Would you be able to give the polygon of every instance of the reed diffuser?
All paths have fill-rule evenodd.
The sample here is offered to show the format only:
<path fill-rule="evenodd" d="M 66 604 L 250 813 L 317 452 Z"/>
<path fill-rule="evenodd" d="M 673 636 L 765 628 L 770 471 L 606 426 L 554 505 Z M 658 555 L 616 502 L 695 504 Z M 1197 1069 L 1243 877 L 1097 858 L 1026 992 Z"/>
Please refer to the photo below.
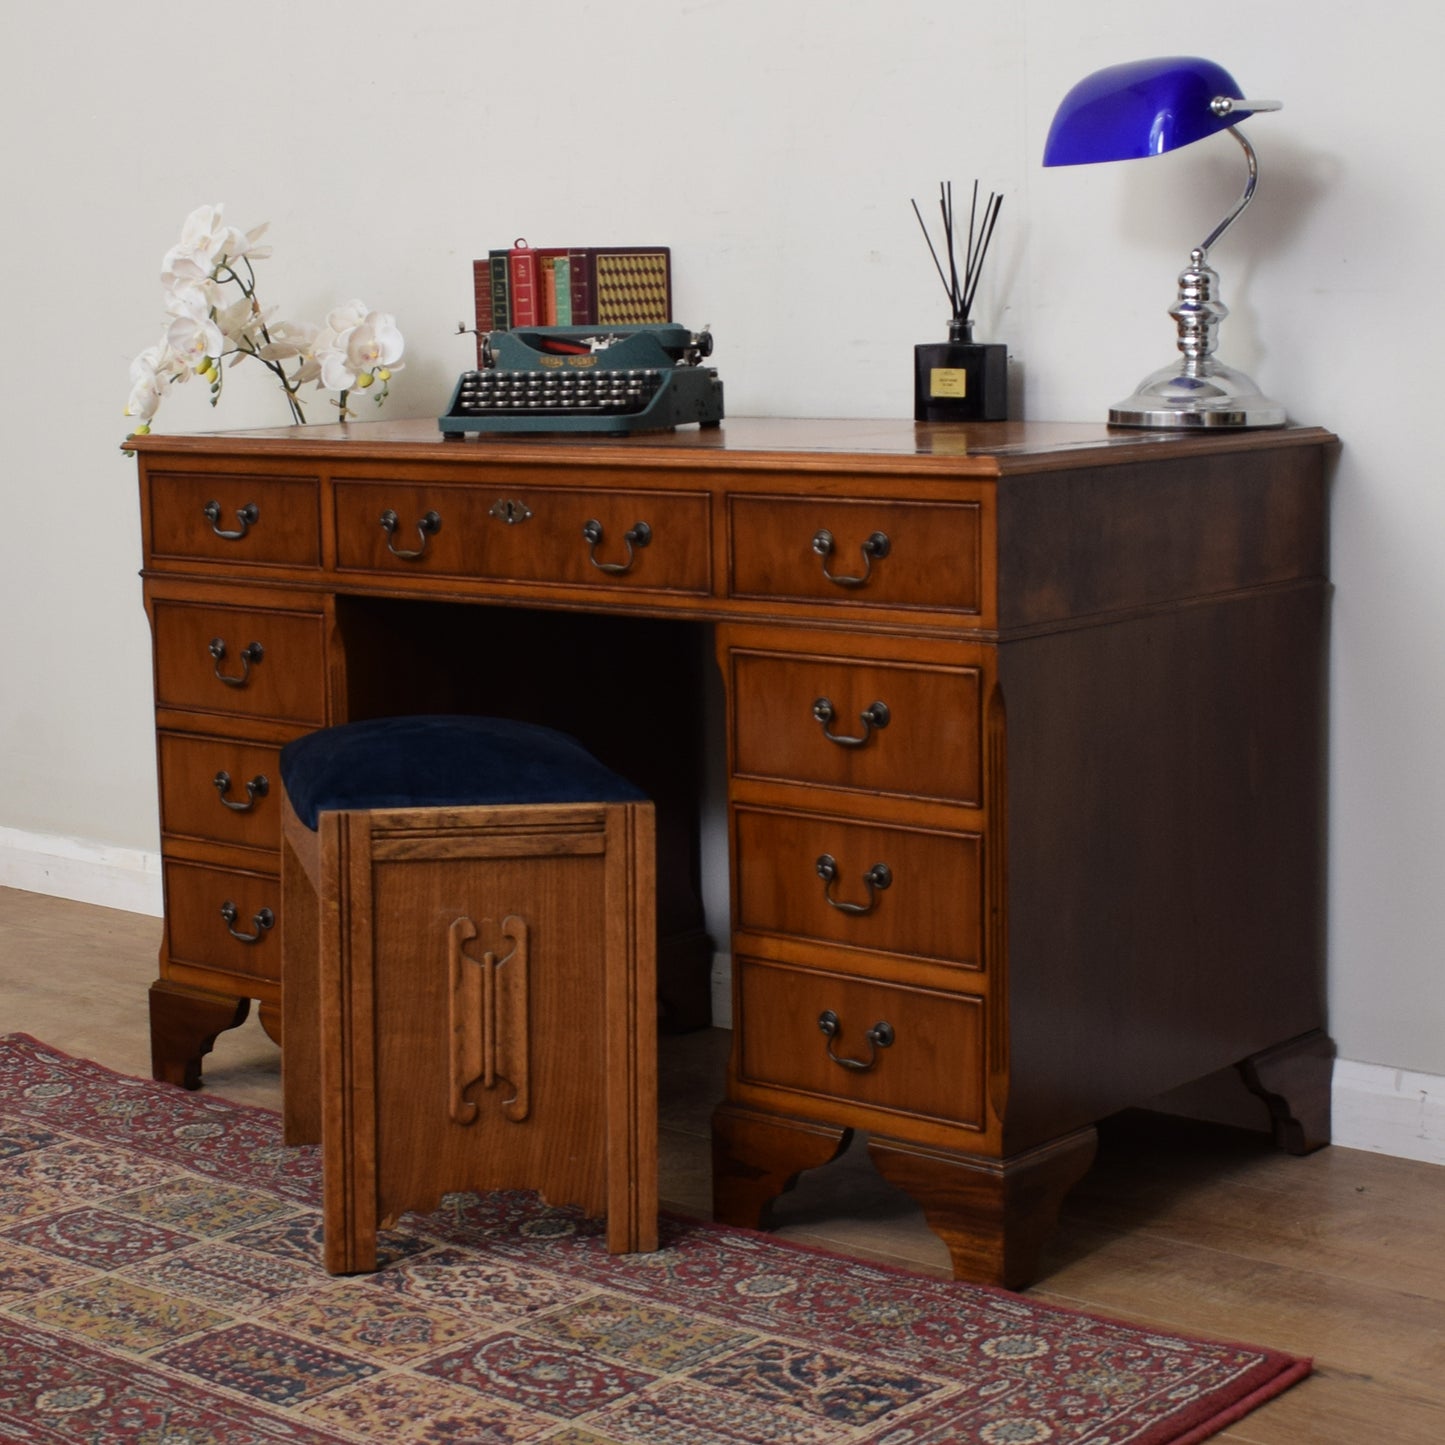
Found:
<path fill-rule="evenodd" d="M 1002 344 L 978 344 L 973 341 L 972 305 L 1003 197 L 990 192 L 980 214 L 978 203 L 978 181 L 973 184 L 962 275 L 959 270 L 951 183 L 939 183 L 944 249 L 948 263 L 946 271 L 916 201 L 911 202 L 951 307 L 947 342 L 915 346 L 915 420 L 928 422 L 998 420 L 1007 419 L 1007 347 Z"/>

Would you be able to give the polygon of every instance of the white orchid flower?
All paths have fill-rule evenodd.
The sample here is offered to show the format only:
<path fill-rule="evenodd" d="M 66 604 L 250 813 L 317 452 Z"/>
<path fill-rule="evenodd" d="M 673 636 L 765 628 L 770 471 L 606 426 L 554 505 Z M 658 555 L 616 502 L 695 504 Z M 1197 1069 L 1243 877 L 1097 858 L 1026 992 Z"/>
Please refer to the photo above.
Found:
<path fill-rule="evenodd" d="M 244 233 L 233 227 L 227 227 L 217 257 L 223 257 L 229 265 L 243 258 L 254 261 L 268 258 L 273 253 L 270 245 L 260 246 L 254 244 L 269 227 L 268 221 Z"/>
<path fill-rule="evenodd" d="M 369 316 L 369 309 L 365 302 L 353 299 L 341 306 L 335 308 L 326 315 L 325 327 L 338 338 L 345 333 L 362 324 Z"/>
<path fill-rule="evenodd" d="M 162 395 L 161 384 L 153 371 L 148 375 L 133 379 L 133 383 L 124 414 L 128 417 L 132 417 L 142 424 L 147 424 L 154 416 L 159 406 Z"/>
<path fill-rule="evenodd" d="M 207 362 L 220 356 L 225 342 L 219 328 L 210 319 L 200 320 L 187 316 L 174 319 L 166 331 L 166 341 L 170 348 L 191 367 L 204 370 Z"/>
<path fill-rule="evenodd" d="M 190 371 L 163 339 L 136 355 L 129 367 L 131 388 L 124 415 L 136 418 L 142 430 L 146 430 L 169 386 L 190 378 Z"/>
<path fill-rule="evenodd" d="M 253 299 L 244 295 L 231 305 L 216 312 L 214 321 L 223 336 L 239 346 L 243 344 L 251 351 L 257 351 L 262 343 L 261 332 L 265 319 Z"/>
<path fill-rule="evenodd" d="M 314 324 L 283 321 L 268 327 L 270 341 L 259 348 L 258 355 L 264 361 L 279 361 L 307 355 L 315 348 L 320 329 Z"/>
<path fill-rule="evenodd" d="M 319 364 L 319 385 L 323 390 L 348 391 L 357 385 L 358 374 L 349 364 L 345 346 L 339 344 L 317 349 L 316 360 Z"/>
<path fill-rule="evenodd" d="M 223 204 L 218 202 L 215 206 L 200 206 L 188 216 L 183 224 L 179 249 L 198 260 L 211 261 L 219 254 L 229 232 L 222 219 Z"/>
<path fill-rule="evenodd" d="M 178 280 L 175 284 L 165 287 L 164 296 L 166 312 L 173 317 L 186 317 L 200 321 L 206 319 L 219 298 L 218 290 L 208 280 L 197 282 Z"/>
<path fill-rule="evenodd" d="M 165 253 L 162 262 L 163 284 L 173 279 L 195 283 L 209 279 L 226 240 L 228 230 L 222 223 L 220 205 L 198 207 L 184 222 L 180 241 Z"/>
<path fill-rule="evenodd" d="M 359 373 L 374 373 L 382 369 L 399 370 L 399 362 L 404 350 L 404 341 L 392 315 L 376 312 L 368 313 L 363 323 L 352 330 L 346 341 L 347 358 L 351 367 Z"/>

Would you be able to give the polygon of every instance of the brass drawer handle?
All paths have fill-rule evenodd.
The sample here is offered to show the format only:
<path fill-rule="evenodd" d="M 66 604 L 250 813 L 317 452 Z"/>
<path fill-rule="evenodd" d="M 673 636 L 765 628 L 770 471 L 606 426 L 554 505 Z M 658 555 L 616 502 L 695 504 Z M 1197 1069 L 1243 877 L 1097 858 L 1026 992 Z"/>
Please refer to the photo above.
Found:
<path fill-rule="evenodd" d="M 220 913 L 232 937 L 245 944 L 253 945 L 262 941 L 266 932 L 275 925 L 275 916 L 270 908 L 262 908 L 251 918 L 256 931 L 249 934 L 238 931 L 234 926 L 238 915 L 238 910 L 232 901 L 228 900 L 221 905 Z"/>
<path fill-rule="evenodd" d="M 412 550 L 398 548 L 395 544 L 395 534 L 400 524 L 398 514 L 393 510 L 387 509 L 380 515 L 379 524 L 386 534 L 388 550 L 399 559 L 407 561 L 418 560 L 424 556 L 430 538 L 441 529 L 442 520 L 436 511 L 430 509 L 416 522 L 416 528 L 421 540 L 421 546 Z"/>
<path fill-rule="evenodd" d="M 612 575 L 621 575 L 631 570 L 635 560 L 635 549 L 646 547 L 652 539 L 652 528 L 644 521 L 639 521 L 623 535 L 626 546 L 626 560 L 621 563 L 607 563 L 597 560 L 596 549 L 604 538 L 604 530 L 601 522 L 591 518 L 584 524 L 582 535 L 589 545 L 589 560 L 595 568 Z"/>
<path fill-rule="evenodd" d="M 879 1021 L 864 1035 L 870 1048 L 867 1058 L 862 1060 L 841 1056 L 835 1053 L 832 1041 L 841 1033 L 841 1023 L 837 1014 L 831 1010 L 825 1010 L 819 1017 L 817 1025 L 829 1041 L 826 1046 L 828 1059 L 843 1068 L 855 1072 L 868 1072 L 878 1063 L 878 1050 L 891 1047 L 895 1040 L 895 1031 L 887 1021 Z"/>
<path fill-rule="evenodd" d="M 862 877 L 868 892 L 868 902 L 864 904 L 839 901 L 832 896 L 832 887 L 838 876 L 838 865 L 832 855 L 823 854 L 816 861 L 816 872 L 825 883 L 824 896 L 829 905 L 842 912 L 852 915 L 869 915 L 878 905 L 880 893 L 890 887 L 893 880 L 891 869 L 884 863 L 877 863 Z"/>
<path fill-rule="evenodd" d="M 232 782 L 230 775 L 224 770 L 217 772 L 212 781 L 218 792 L 221 805 L 236 813 L 249 813 L 254 809 L 259 799 L 267 796 L 269 789 L 269 779 L 263 774 L 259 774 L 244 784 L 247 795 L 247 801 L 232 800 L 226 797 Z"/>
<path fill-rule="evenodd" d="M 882 700 L 872 702 L 859 716 L 864 730 L 860 736 L 837 735 L 829 730 L 829 725 L 836 715 L 832 702 L 826 696 L 816 700 L 812 708 L 812 716 L 822 725 L 823 734 L 828 740 L 840 746 L 852 748 L 865 746 L 873 732 L 887 726 L 891 718 L 890 710 Z"/>
<path fill-rule="evenodd" d="M 828 559 L 835 549 L 836 544 L 832 533 L 827 528 L 820 528 L 812 537 L 812 550 L 823 559 L 822 567 L 824 576 L 835 585 L 852 588 L 864 586 L 870 579 L 874 561 L 886 558 L 891 550 L 890 538 L 879 530 L 871 533 L 860 546 L 865 563 L 864 572 L 859 576 L 842 576 L 831 573 L 828 568 Z"/>
<path fill-rule="evenodd" d="M 218 501 L 210 500 L 202 508 L 204 516 L 208 519 L 215 535 L 227 541 L 239 540 L 245 537 L 250 527 L 259 520 L 259 512 L 255 503 L 249 503 L 236 510 L 237 520 L 241 523 L 239 530 L 231 531 L 223 530 L 219 525 L 222 509 Z"/>
<path fill-rule="evenodd" d="M 217 679 L 229 686 L 238 688 L 246 686 L 252 664 L 258 664 L 264 659 L 264 649 L 260 643 L 254 641 L 241 651 L 240 656 L 242 667 L 240 674 L 223 674 L 219 666 L 226 656 L 227 650 L 225 641 L 218 637 L 211 640 L 208 650 L 216 662 L 213 672 Z"/>

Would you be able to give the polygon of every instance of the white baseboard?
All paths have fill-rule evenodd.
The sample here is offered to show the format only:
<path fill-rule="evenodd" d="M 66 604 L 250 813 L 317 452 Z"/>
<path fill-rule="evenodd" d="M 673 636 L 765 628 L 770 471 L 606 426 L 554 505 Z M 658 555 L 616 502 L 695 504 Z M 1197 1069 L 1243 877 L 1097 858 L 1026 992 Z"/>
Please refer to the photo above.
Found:
<path fill-rule="evenodd" d="M 1332 1082 L 1332 1144 L 1436 1164 L 1445 1164 L 1445 1077 L 1346 1060 L 1335 1060 Z"/>
<path fill-rule="evenodd" d="M 158 917 L 163 912 L 160 855 L 153 852 L 0 827 L 0 886 L 64 898 Z"/>

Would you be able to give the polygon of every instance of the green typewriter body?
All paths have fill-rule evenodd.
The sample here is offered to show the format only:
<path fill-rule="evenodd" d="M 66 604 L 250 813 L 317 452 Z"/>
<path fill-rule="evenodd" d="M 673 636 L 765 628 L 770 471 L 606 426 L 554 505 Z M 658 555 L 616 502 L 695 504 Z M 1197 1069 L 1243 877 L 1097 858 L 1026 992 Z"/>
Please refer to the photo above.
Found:
<path fill-rule="evenodd" d="M 592 326 L 529 327 L 488 333 L 483 339 L 481 369 L 463 373 L 438 424 L 446 439 L 462 438 L 469 432 L 543 433 L 556 432 L 628 433 L 669 429 L 692 423 L 713 427 L 723 419 L 723 387 L 715 369 L 700 364 L 713 350 L 710 331 L 695 333 L 677 323 L 628 327 Z"/>

